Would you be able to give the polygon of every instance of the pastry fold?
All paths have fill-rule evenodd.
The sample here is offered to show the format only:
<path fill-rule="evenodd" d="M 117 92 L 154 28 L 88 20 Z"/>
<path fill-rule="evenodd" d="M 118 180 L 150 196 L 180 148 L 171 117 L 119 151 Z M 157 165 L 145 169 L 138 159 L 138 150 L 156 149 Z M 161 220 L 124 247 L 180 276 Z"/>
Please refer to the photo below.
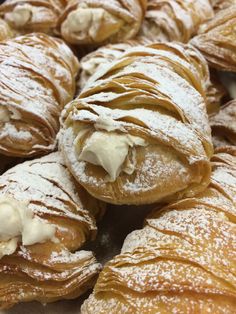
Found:
<path fill-rule="evenodd" d="M 221 107 L 220 111 L 212 116 L 210 120 L 210 124 L 212 129 L 213 141 L 214 145 L 216 148 L 221 147 L 232 145 L 232 146 L 236 146 L 236 100 L 233 100 Z"/>
<path fill-rule="evenodd" d="M 184 195 L 193 195 L 206 188 L 210 179 L 210 158 L 212 154 L 212 147 L 210 129 L 204 100 L 205 94 L 205 66 L 198 62 L 202 58 L 193 47 L 175 44 L 156 44 L 145 47 L 132 48 L 120 58 L 95 73 L 78 98 L 66 106 L 62 116 L 63 127 L 60 138 L 61 147 L 68 166 L 76 179 L 91 194 L 97 198 L 114 204 L 142 204 L 182 197 Z"/>
<path fill-rule="evenodd" d="M 11 156 L 26 157 L 30 157 L 35 155 L 46 154 L 54 150 L 56 143 L 56 135 L 59 130 L 59 118 L 61 111 L 66 103 L 72 100 L 75 92 L 75 79 L 78 69 L 78 61 L 69 48 L 60 40 L 44 34 L 34 33 L 13 39 L 0 43 L 0 149 L 0 153 Z"/>
<path fill-rule="evenodd" d="M 37 221 L 55 229 L 54 236 L 37 242 L 34 238 L 37 234 L 32 233 L 32 237 L 29 237 L 28 242 L 24 243 L 24 235 L 16 237 L 17 245 L 14 252 L 3 250 L 8 244 L 9 238 L 3 239 L 1 229 L 0 236 L 0 308 L 7 308 L 19 302 L 25 302 L 35 300 L 42 302 L 51 302 L 56 300 L 76 298 L 91 287 L 100 268 L 92 252 L 79 250 L 84 243 L 95 238 L 96 232 L 96 226 L 93 213 L 101 210 L 103 205 L 86 193 L 83 188 L 77 185 L 68 171 L 60 154 L 54 152 L 48 156 L 21 164 L 9 170 L 0 177 L 0 203 L 1 211 L 4 211 L 4 205 L 9 212 L 15 203 L 20 212 L 25 207 L 32 213 Z M 9 220 L 14 222 L 14 218 L 10 215 Z"/>
<path fill-rule="evenodd" d="M 235 312 L 236 304 L 236 167 L 236 150 L 232 148 L 217 154 L 212 158 L 212 169 L 211 184 L 204 192 L 193 198 L 188 198 L 169 205 L 161 210 L 156 210 L 147 218 L 143 229 L 132 232 L 126 239 L 120 254 L 107 263 L 100 274 L 92 295 L 85 302 L 82 307 L 81 314 L 97 313 L 110 314 L 123 313 L 200 313 L 231 314 Z"/>
<path fill-rule="evenodd" d="M 217 12 L 223 9 L 230 7 L 232 5 L 236 4 L 236 1 L 234 0 L 211 0 L 211 3 L 215 11 Z"/>
<path fill-rule="evenodd" d="M 131 0 L 127 1 L 119 0 L 104 1 L 96 0 L 70 0 L 58 23 L 59 25 L 59 31 L 62 37 L 68 42 L 74 44 L 94 44 L 99 45 L 105 42 L 117 42 L 133 38 L 139 31 L 146 9 L 146 0 Z"/>
<path fill-rule="evenodd" d="M 22 33 L 40 32 L 47 33 L 53 33 L 57 25 L 59 17 L 66 5 L 69 0 L 7 0 L 2 4 L 0 6 L 0 16 L 4 18 L 14 29 Z"/>
<path fill-rule="evenodd" d="M 149 39 L 155 42 L 158 41 L 178 41 L 187 43 L 192 36 L 197 33 L 198 27 L 204 22 L 214 16 L 214 12 L 209 0 L 164 0 L 166 1 L 158 0 L 149 0 L 148 3 L 147 10 L 144 21 L 141 27 L 140 34 Z"/>
<path fill-rule="evenodd" d="M 200 27 L 198 35 L 191 40 L 191 42 L 204 56 L 212 67 L 222 71 L 236 72 L 236 34 L 235 30 L 236 24 L 236 5 L 233 5 L 228 8 L 221 10 L 216 14 L 214 18 L 205 24 Z"/>

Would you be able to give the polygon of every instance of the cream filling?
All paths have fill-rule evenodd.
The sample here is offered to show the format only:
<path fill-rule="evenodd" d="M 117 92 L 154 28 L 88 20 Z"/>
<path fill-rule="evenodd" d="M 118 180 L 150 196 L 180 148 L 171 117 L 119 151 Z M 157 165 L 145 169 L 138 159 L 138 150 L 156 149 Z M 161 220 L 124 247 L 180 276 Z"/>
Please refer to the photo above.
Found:
<path fill-rule="evenodd" d="M 84 33 L 89 35 L 92 39 L 96 41 L 96 38 L 99 31 L 102 23 L 105 25 L 107 24 L 113 26 L 109 29 L 105 28 L 104 33 L 99 35 L 105 38 L 109 37 L 113 33 L 117 31 L 123 23 L 122 21 L 109 13 L 105 10 L 101 8 L 97 8 L 79 7 L 78 9 L 73 11 L 69 13 L 67 19 L 64 21 L 63 26 L 64 29 L 67 29 L 68 32 L 79 33 Z"/>
<path fill-rule="evenodd" d="M 23 5 L 19 5 L 14 8 L 13 11 L 5 14 L 5 19 L 16 27 L 22 27 L 26 25 L 29 21 L 31 19 L 33 8 L 31 5 L 25 4 Z"/>
<path fill-rule="evenodd" d="M 2 106 L 0 106 L 0 123 L 3 122 L 9 122 L 10 120 L 10 113 L 8 109 Z"/>
<path fill-rule="evenodd" d="M 56 230 L 55 226 L 48 223 L 36 216 L 34 216 L 33 212 L 28 208 L 28 204 L 23 202 L 18 201 L 10 197 L 6 196 L 1 196 L 0 201 L 0 257 L 14 253 L 17 247 L 17 244 L 21 237 L 22 245 L 32 245 L 36 243 L 41 243 L 45 242 L 49 240 L 56 241 L 55 234 Z"/>
<path fill-rule="evenodd" d="M 123 171 L 129 174 L 133 173 L 135 169 L 135 152 L 136 151 L 132 150 L 130 159 L 128 158 L 130 146 L 132 149 L 136 146 L 147 146 L 146 142 L 142 138 L 134 136 L 127 134 L 120 134 L 113 132 L 99 131 L 95 131 L 86 141 L 84 146 L 79 156 L 79 160 L 85 161 L 95 165 L 101 166 L 108 174 L 108 181 L 114 182 L 121 172 Z M 86 133 L 83 129 L 78 136 L 78 140 Z M 112 130 L 109 124 L 104 127 L 108 130 Z"/>

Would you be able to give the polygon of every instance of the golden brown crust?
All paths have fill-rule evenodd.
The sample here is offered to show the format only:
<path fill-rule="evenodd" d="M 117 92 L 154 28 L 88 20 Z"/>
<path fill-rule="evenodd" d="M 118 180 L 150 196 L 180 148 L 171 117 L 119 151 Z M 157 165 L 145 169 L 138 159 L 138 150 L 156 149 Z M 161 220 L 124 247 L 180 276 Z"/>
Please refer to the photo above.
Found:
<path fill-rule="evenodd" d="M 198 27 L 207 20 L 213 17 L 213 10 L 208 0 L 190 0 L 180 0 L 182 1 L 168 0 L 163 1 L 157 0 L 150 0 L 148 3 L 146 15 L 140 31 L 140 34 L 155 42 L 158 41 L 178 41 L 187 43 L 192 36 L 197 33 Z"/>
<path fill-rule="evenodd" d="M 235 245 L 236 235 L 236 155 L 226 150 L 215 155 L 212 159 L 213 171 L 209 188 L 194 198 L 185 199 L 169 205 L 161 210 L 154 211 L 147 219 L 143 229 L 132 232 L 126 239 L 120 254 L 107 263 L 100 275 L 93 293 L 82 307 L 82 314 L 93 313 L 96 308 L 96 313 L 159 313 L 163 314 L 170 313 L 206 313 L 229 314 L 234 313 L 236 304 L 236 284 L 235 269 L 236 249 Z"/>
<path fill-rule="evenodd" d="M 61 144 L 67 163 L 75 177 L 92 195 L 111 203 L 122 204 L 136 204 L 151 203 L 172 197 L 179 198 L 184 194 L 194 194 L 208 185 L 210 174 L 210 164 L 209 159 L 212 153 L 209 125 L 204 101 L 205 93 L 205 67 L 199 63 L 198 53 L 192 47 L 173 44 L 156 44 L 151 46 L 134 48 L 130 50 L 119 59 L 96 73 L 78 98 L 66 107 L 63 115 L 64 127 L 61 138 Z M 98 118 L 105 115 L 113 119 L 118 133 L 125 133 L 143 138 L 147 143 L 147 147 L 137 147 L 129 153 L 137 155 L 135 169 L 132 176 L 122 172 L 114 182 L 107 182 L 104 168 L 82 161 L 78 161 L 78 154 L 85 143 L 86 137 L 77 145 L 75 140 L 80 130 L 86 126 L 92 129 L 90 135 L 96 131 L 96 122 Z"/>
<path fill-rule="evenodd" d="M 72 178 L 65 166 L 60 153 L 53 153 L 43 158 L 23 163 L 9 170 L 0 177 L 0 196 L 12 197 L 16 200 L 25 202 L 30 210 L 44 221 L 56 227 L 56 242 L 49 241 L 23 246 L 19 238 L 17 251 L 10 255 L 6 255 L 0 259 L 0 308 L 6 308 L 16 303 L 37 300 L 41 302 L 50 302 L 61 299 L 68 299 L 77 297 L 91 287 L 100 268 L 92 253 L 79 250 L 84 243 L 95 237 L 96 233 L 95 221 L 92 215 L 93 211 L 99 211 L 100 203 L 87 194 L 81 187 L 75 186 Z M 83 199 L 80 198 L 79 194 L 83 192 Z M 89 203 L 92 208 L 86 207 Z"/>
<path fill-rule="evenodd" d="M 0 152 L 5 155 L 23 157 L 27 157 L 49 153 L 55 149 L 56 141 L 56 135 L 59 130 L 59 119 L 60 113 L 66 103 L 73 98 L 75 90 L 75 79 L 78 69 L 78 62 L 70 49 L 60 40 L 43 34 L 36 33 L 19 37 L 0 43 L 1 58 L 0 63 L 1 74 L 0 79 L 1 84 L 0 89 Z"/>
<path fill-rule="evenodd" d="M 6 0 L 0 7 L 0 16 L 4 18 L 13 28 L 23 33 L 39 32 L 48 33 L 53 33 L 57 25 L 58 20 L 61 13 L 67 4 L 68 0 Z"/>
<path fill-rule="evenodd" d="M 133 38 L 138 32 L 144 16 L 146 8 L 146 0 L 130 0 L 126 1 L 120 0 L 105 1 L 93 0 L 71 0 L 68 4 L 59 21 L 59 31 L 64 39 L 68 42 L 74 44 L 97 44 L 101 45 L 105 42 L 117 42 Z"/>
<path fill-rule="evenodd" d="M 225 71 L 236 72 L 236 43 L 236 35 L 235 31 L 236 23 L 236 5 L 233 5 L 228 8 L 224 10 L 220 10 L 212 20 L 205 24 L 201 26 L 200 30 L 198 35 L 191 40 L 191 43 L 200 50 L 207 60 L 212 67 L 221 70 Z"/>

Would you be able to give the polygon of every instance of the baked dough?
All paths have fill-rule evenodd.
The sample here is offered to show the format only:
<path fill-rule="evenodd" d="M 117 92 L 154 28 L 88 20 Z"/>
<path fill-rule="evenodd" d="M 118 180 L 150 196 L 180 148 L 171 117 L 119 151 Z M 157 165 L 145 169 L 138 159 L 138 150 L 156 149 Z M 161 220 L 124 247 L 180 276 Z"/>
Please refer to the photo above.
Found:
<path fill-rule="evenodd" d="M 146 0 L 125 0 L 127 1 L 119 0 L 101 1 L 99 0 L 70 0 L 64 12 L 59 20 L 59 31 L 64 40 L 73 44 L 93 44 L 100 45 L 106 42 L 115 42 L 122 41 L 133 38 L 138 32 L 144 16 L 146 8 Z"/>
<path fill-rule="evenodd" d="M 0 18 L 0 41 L 2 41 L 13 37 L 14 36 L 14 32 L 7 22 Z"/>
<path fill-rule="evenodd" d="M 153 41 L 178 41 L 187 43 L 192 36 L 197 33 L 198 27 L 204 22 L 214 16 L 214 12 L 210 3 L 209 0 L 164 0 L 166 1 L 158 0 L 149 0 L 148 3 L 146 15 L 140 31 L 141 35 Z"/>
<path fill-rule="evenodd" d="M 22 33 L 41 32 L 48 33 L 52 33 L 54 32 L 58 22 L 59 16 L 69 0 L 6 0 L 0 7 L 0 15 L 16 30 Z"/>
<path fill-rule="evenodd" d="M 9 170 L 0 177 L 0 215 L 1 219 L 0 242 L 0 309 L 7 308 L 19 302 L 26 302 L 36 300 L 44 303 L 62 299 L 69 299 L 76 298 L 92 286 L 100 267 L 92 252 L 80 250 L 82 245 L 96 236 L 96 227 L 93 212 L 103 210 L 103 204 L 89 196 L 81 187 L 76 184 L 66 168 L 60 153 L 53 153 L 48 156 L 21 164 Z"/>
<path fill-rule="evenodd" d="M 66 103 L 72 100 L 75 92 L 75 80 L 78 70 L 78 61 L 66 44 L 60 40 L 44 34 L 34 33 L 13 39 L 0 43 L 0 112 L 0 153 L 11 156 L 24 157 L 29 157 L 42 154 L 46 154 L 54 150 L 56 145 L 56 135 L 59 130 L 59 118 L 61 111 Z"/>
<path fill-rule="evenodd" d="M 236 5 L 233 5 L 228 8 L 224 10 L 220 10 L 215 16 L 214 18 L 207 23 L 202 25 L 199 30 L 199 34 L 190 41 L 196 48 L 198 48 L 207 60 L 211 67 L 215 68 L 222 71 L 236 72 L 236 34 L 235 30 L 236 24 Z"/>
<path fill-rule="evenodd" d="M 145 204 L 175 198 L 180 198 L 184 195 L 193 195 L 206 188 L 210 179 L 210 158 L 212 154 L 212 147 L 209 124 L 204 100 L 205 94 L 205 77 L 204 66 L 198 63 L 198 52 L 189 46 L 174 44 L 156 44 L 145 47 L 132 48 L 119 59 L 105 66 L 94 74 L 78 98 L 68 105 L 64 111 L 62 117 L 63 127 L 60 138 L 61 147 L 68 166 L 76 179 L 91 194 L 97 198 L 115 204 Z"/>
<path fill-rule="evenodd" d="M 100 274 L 92 295 L 83 304 L 81 314 L 87 314 L 94 313 L 98 314 L 139 313 L 158 313 L 162 314 L 171 313 L 198 313 L 231 314 L 235 312 L 236 304 L 236 278 L 235 271 L 236 249 L 236 152 L 235 148 L 223 151 L 212 158 L 212 166 L 213 170 L 210 186 L 203 192 L 194 198 L 188 198 L 169 205 L 161 210 L 156 210 L 147 218 L 143 229 L 132 232 L 126 239 L 120 254 L 107 263 Z"/>

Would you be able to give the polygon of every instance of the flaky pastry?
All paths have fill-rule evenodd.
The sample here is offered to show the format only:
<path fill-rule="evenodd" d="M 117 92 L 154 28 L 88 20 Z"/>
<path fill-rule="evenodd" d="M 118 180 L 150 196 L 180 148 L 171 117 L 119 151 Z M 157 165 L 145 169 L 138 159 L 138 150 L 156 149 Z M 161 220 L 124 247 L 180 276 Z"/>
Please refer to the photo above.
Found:
<path fill-rule="evenodd" d="M 69 0 L 7 0 L 2 4 L 0 6 L 0 16 L 4 18 L 13 28 L 23 33 L 40 32 L 49 33 L 53 33 L 57 25 L 59 17 L 66 5 Z"/>
<path fill-rule="evenodd" d="M 79 250 L 85 242 L 94 238 L 96 234 L 96 227 L 92 212 L 100 210 L 101 204 L 86 193 L 81 187 L 76 184 L 66 168 L 64 162 L 59 153 L 53 153 L 48 156 L 21 164 L 9 170 L 0 177 L 0 304 L 0 308 L 7 308 L 19 302 L 25 302 L 35 300 L 42 302 L 51 302 L 56 300 L 76 298 L 92 286 L 100 267 L 91 251 Z M 89 209 L 86 204 L 91 205 Z"/>
<path fill-rule="evenodd" d="M 213 9 L 208 0 L 164 0 L 166 1 L 158 0 L 149 0 L 148 3 L 146 15 L 140 31 L 140 34 L 153 41 L 178 41 L 187 43 L 192 36 L 197 33 L 198 27 L 204 22 L 214 16 Z"/>
<path fill-rule="evenodd" d="M 105 42 L 117 42 L 133 38 L 138 32 L 144 16 L 146 8 L 146 0 L 111 0 L 107 1 L 93 0 L 70 0 L 64 12 L 59 20 L 59 30 L 63 38 L 68 42 L 74 44 L 101 44 Z"/>
<path fill-rule="evenodd" d="M 231 6 L 232 5 L 236 4 L 236 0 L 211 0 L 211 3 L 215 11 L 218 12 L 218 11 L 226 8 Z"/>
<path fill-rule="evenodd" d="M 56 135 L 59 130 L 59 116 L 62 109 L 66 103 L 72 100 L 75 92 L 75 79 L 78 69 L 78 61 L 69 48 L 61 40 L 42 34 L 36 33 L 19 37 L 0 43 L 0 112 L 0 153 L 11 156 L 26 157 L 48 153 L 55 149 L 56 141 Z"/>
<path fill-rule="evenodd" d="M 185 195 L 193 195 L 206 188 L 209 183 L 210 175 L 210 158 L 212 154 L 212 147 L 209 124 L 206 112 L 204 67 L 198 61 L 198 52 L 191 47 L 175 44 L 157 44 L 144 47 L 132 48 L 119 59 L 103 67 L 94 74 L 78 98 L 68 105 L 64 111 L 62 117 L 63 127 L 60 138 L 61 146 L 68 166 L 76 179 L 91 194 L 99 199 L 116 204 L 139 204 L 152 203 L 165 199 L 179 198 Z"/>
<path fill-rule="evenodd" d="M 215 16 L 214 18 L 205 24 L 202 25 L 199 30 L 199 34 L 190 41 L 196 48 L 198 48 L 213 68 L 224 71 L 236 72 L 236 34 L 235 30 L 236 26 L 236 5 L 233 5 L 228 8 L 224 10 L 220 10 Z"/>
<path fill-rule="evenodd" d="M 147 218 L 143 229 L 132 232 L 126 239 L 120 254 L 107 263 L 100 274 L 92 295 L 83 304 L 81 314 L 87 314 L 94 313 L 98 314 L 139 313 L 145 314 L 150 313 L 167 314 L 172 313 L 199 313 L 230 314 L 235 313 L 236 303 L 236 224 L 236 148 L 223 151 L 212 158 L 212 166 L 213 170 L 210 186 L 203 192 L 194 198 L 188 198 L 169 205 L 161 210 L 157 210 Z"/>
<path fill-rule="evenodd" d="M 213 141 L 214 145 L 216 148 L 221 147 L 232 145 L 232 146 L 236 146 L 236 100 L 233 100 L 223 106 L 218 113 L 213 115 L 210 120 L 210 124 L 212 129 Z"/>

